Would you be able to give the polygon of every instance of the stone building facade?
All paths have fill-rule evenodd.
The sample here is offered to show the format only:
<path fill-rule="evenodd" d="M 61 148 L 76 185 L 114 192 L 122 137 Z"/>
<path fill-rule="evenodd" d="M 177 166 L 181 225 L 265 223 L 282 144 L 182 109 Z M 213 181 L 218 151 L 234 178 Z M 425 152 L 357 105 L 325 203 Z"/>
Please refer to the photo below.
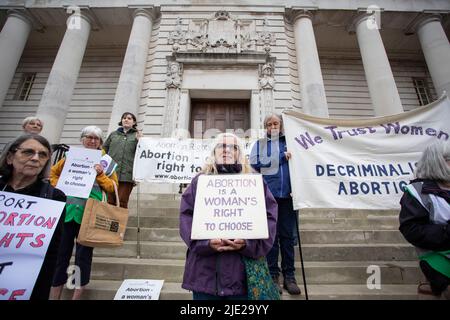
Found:
<path fill-rule="evenodd" d="M 0 2 L 0 123 L 0 144 L 5 144 L 20 133 L 20 121 L 27 116 L 36 114 L 46 122 L 43 133 L 54 143 L 78 144 L 79 129 L 94 123 L 109 132 L 115 129 L 120 116 L 125 110 L 138 114 L 139 126 L 146 136 L 171 136 L 177 128 L 198 136 L 208 128 L 249 130 L 260 128 L 265 114 L 291 108 L 322 117 L 367 117 L 385 115 L 406 111 L 435 100 L 444 90 L 450 91 L 450 49 L 448 41 L 450 3 L 444 0 L 402 1 L 292 1 L 182 1 L 112 1 L 69 1 L 51 0 L 43 1 L 17 0 Z"/>

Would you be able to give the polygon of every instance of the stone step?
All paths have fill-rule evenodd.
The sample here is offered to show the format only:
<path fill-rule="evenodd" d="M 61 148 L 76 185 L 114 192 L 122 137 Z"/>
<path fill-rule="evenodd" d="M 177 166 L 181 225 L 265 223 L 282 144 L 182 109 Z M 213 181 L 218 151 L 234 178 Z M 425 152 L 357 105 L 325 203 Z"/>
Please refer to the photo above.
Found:
<path fill-rule="evenodd" d="M 360 218 L 383 217 L 396 217 L 398 220 L 399 210 L 369 210 L 347 209 L 300 209 L 299 214 L 300 218 L 327 218 L 331 219 L 336 218 Z M 179 202 L 167 206 L 159 207 L 157 203 L 147 202 L 149 203 L 141 203 L 139 213 L 140 216 L 179 216 L 179 209 L 180 205 Z M 137 216 L 137 211 L 136 204 L 129 204 L 129 208 L 130 216 Z"/>
<path fill-rule="evenodd" d="M 396 230 L 311 230 L 305 230 L 300 232 L 301 240 L 303 244 L 336 243 L 407 243 L 406 241 L 400 232 Z M 178 228 L 140 228 L 140 241 L 159 241 L 178 242 L 182 241 Z M 137 228 L 133 227 L 128 227 L 125 233 L 125 241 L 137 241 Z"/>
<path fill-rule="evenodd" d="M 309 300 L 324 300 L 337 299 L 341 300 L 352 299 L 391 300 L 411 300 L 418 299 L 416 291 L 418 285 L 382 285 L 380 289 L 369 290 L 366 285 L 310 285 L 307 287 Z M 92 280 L 86 288 L 82 298 L 88 300 L 110 300 L 114 299 L 115 294 L 123 281 L 103 280 Z M 165 281 L 162 288 L 160 296 L 160 300 L 192 300 L 192 293 L 181 288 L 181 283 L 174 283 Z M 302 294 L 297 296 L 291 296 L 283 289 L 282 300 L 304 300 L 305 298 L 303 286 L 302 288 Z M 70 299 L 71 291 L 65 288 L 62 297 L 64 299 Z"/>
<path fill-rule="evenodd" d="M 366 283 L 367 279 L 373 272 L 367 273 L 367 267 L 371 265 L 380 266 L 381 282 L 388 284 L 417 284 L 422 277 L 418 265 L 417 261 L 369 261 L 365 262 L 359 261 L 353 261 L 335 262 L 326 261 L 322 262 L 305 262 L 305 273 L 308 284 L 362 284 Z M 108 257 L 95 257 L 93 261 L 91 278 L 98 280 L 146 279 L 163 279 L 169 282 L 181 282 L 183 277 L 185 262 L 184 260 L 120 258 Z M 303 283 L 300 261 L 295 263 L 297 283 Z"/>
<path fill-rule="evenodd" d="M 416 259 L 415 249 L 408 244 L 388 244 L 308 244 L 302 245 L 303 251 L 303 256 L 305 261 L 363 261 L 384 260 L 389 261 L 394 260 L 407 261 Z M 186 251 L 186 245 L 181 242 L 150 242 L 144 241 L 140 243 L 140 258 L 165 259 L 185 259 Z M 116 248 L 96 248 L 94 251 L 96 256 L 123 257 L 137 257 L 137 242 L 125 241 L 122 247 Z M 298 249 L 295 249 L 296 259 L 299 259 Z"/>
<path fill-rule="evenodd" d="M 352 229 L 365 228 L 369 230 L 372 229 L 398 229 L 399 224 L 398 217 L 371 217 L 369 218 L 337 218 L 333 219 L 329 218 L 302 218 L 300 221 L 300 230 L 317 229 L 317 226 L 325 226 L 322 228 L 331 229 Z M 157 228 L 178 228 L 179 224 L 179 217 L 163 216 L 130 216 L 128 220 L 128 227 L 136 227 L 138 224 L 138 219 L 140 227 Z"/>

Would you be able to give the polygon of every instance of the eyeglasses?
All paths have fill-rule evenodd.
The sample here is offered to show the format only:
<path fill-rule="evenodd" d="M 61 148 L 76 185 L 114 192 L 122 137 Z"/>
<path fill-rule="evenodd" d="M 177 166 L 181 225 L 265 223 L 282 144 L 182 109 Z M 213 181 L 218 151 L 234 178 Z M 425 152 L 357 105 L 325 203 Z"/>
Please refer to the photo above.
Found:
<path fill-rule="evenodd" d="M 99 141 L 100 139 L 99 137 L 95 136 L 88 136 L 87 135 L 83 136 L 83 137 L 89 140 Z"/>
<path fill-rule="evenodd" d="M 23 157 L 30 158 L 34 157 L 37 153 L 39 160 L 45 160 L 49 159 L 49 153 L 48 153 L 44 151 L 36 151 L 33 149 L 25 148 L 21 148 L 19 147 L 15 150 L 20 150 L 20 153 Z"/>
<path fill-rule="evenodd" d="M 239 148 L 238 145 L 234 144 L 228 144 L 224 143 L 222 144 L 218 144 L 216 145 L 216 149 L 226 149 L 228 148 L 235 151 L 238 151 Z"/>

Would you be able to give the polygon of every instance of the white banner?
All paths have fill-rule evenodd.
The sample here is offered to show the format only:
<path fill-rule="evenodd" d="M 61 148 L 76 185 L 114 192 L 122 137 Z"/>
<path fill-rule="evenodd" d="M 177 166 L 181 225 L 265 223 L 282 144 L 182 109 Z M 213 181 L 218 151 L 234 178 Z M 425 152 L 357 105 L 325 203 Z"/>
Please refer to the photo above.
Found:
<path fill-rule="evenodd" d="M 64 192 L 68 196 L 83 198 L 88 198 L 97 175 L 94 165 L 96 164 L 100 164 L 100 160 L 102 156 L 100 150 L 89 149 L 77 147 L 71 147 L 66 156 L 66 160 L 56 187 Z"/>
<path fill-rule="evenodd" d="M 139 182 L 143 181 L 154 182 L 185 183 L 190 183 L 193 177 L 200 172 L 207 159 L 210 155 L 211 145 L 214 141 L 210 139 L 186 139 L 180 140 L 172 138 L 158 138 L 144 137 L 139 139 L 136 151 L 133 170 L 134 180 Z M 252 141 L 247 141 L 244 146 L 246 155 L 250 153 Z"/>
<path fill-rule="evenodd" d="M 294 112 L 285 112 L 283 117 L 288 150 L 293 154 L 289 164 L 295 209 L 306 208 L 344 208 L 367 209 L 398 209 L 403 187 L 412 179 L 416 163 L 427 145 L 438 140 L 449 141 L 450 127 L 450 101 L 446 96 L 429 105 L 396 115 L 366 119 L 352 120 L 318 118 Z"/>
<path fill-rule="evenodd" d="M 16 300 L 29 299 L 43 262 L 52 237 L 64 207 L 65 203 L 41 198 L 6 192 L 0 192 L 0 300 Z"/>
<path fill-rule="evenodd" d="M 268 227 L 266 210 L 262 177 L 260 174 L 240 174 L 238 175 L 201 175 L 198 179 L 191 235 L 191 239 L 213 239 L 217 238 L 232 239 L 268 239 Z"/>

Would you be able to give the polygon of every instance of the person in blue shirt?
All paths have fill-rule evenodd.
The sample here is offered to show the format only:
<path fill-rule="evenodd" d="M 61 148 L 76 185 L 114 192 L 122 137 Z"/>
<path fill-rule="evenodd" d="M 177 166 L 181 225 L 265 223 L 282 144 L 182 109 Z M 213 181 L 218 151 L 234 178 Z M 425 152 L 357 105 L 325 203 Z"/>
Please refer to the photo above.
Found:
<path fill-rule="evenodd" d="M 274 244 L 267 257 L 270 273 L 281 294 L 282 290 L 279 281 L 280 269 L 278 265 L 278 257 L 281 250 L 281 272 L 283 275 L 283 287 L 287 290 L 289 294 L 298 295 L 301 291 L 297 284 L 295 277 L 294 254 L 294 244 L 295 238 L 293 230 L 293 225 L 297 224 L 291 193 L 291 186 L 288 162 L 291 157 L 291 153 L 287 151 L 286 140 L 283 130 L 283 125 L 281 116 L 276 114 L 269 114 L 264 121 L 264 127 L 266 131 L 266 136 L 255 143 L 250 154 L 250 162 L 253 169 L 262 174 L 264 179 L 278 204 L 278 211 L 277 232 Z"/>

